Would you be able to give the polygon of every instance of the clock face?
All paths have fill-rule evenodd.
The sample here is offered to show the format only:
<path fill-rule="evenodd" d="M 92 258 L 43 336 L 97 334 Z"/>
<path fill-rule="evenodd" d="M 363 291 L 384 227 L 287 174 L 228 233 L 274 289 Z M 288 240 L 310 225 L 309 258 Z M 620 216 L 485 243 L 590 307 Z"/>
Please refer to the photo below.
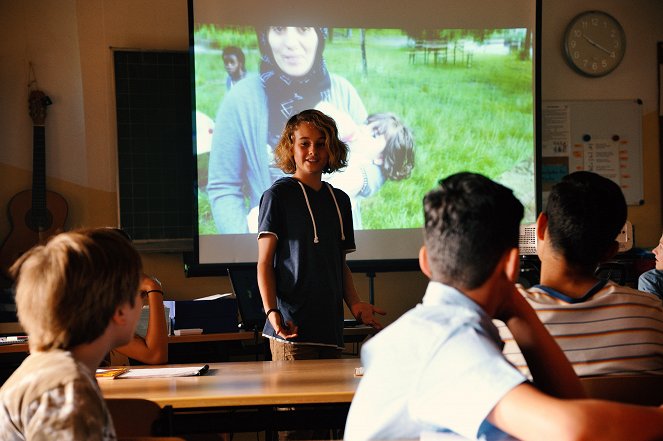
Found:
<path fill-rule="evenodd" d="M 624 31 L 618 21 L 606 13 L 598 11 L 589 11 L 580 14 L 573 19 L 567 28 L 564 39 L 564 49 L 566 58 L 569 64 L 579 72 L 585 75 L 595 77 L 606 75 L 615 69 L 623 59 L 626 44 Z"/>

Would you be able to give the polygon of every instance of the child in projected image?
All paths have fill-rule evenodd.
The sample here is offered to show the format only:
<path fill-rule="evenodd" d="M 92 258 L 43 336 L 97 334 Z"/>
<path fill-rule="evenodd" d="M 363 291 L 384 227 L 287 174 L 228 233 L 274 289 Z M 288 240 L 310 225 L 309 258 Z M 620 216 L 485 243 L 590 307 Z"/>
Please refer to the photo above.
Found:
<path fill-rule="evenodd" d="M 238 82 L 244 78 L 247 74 L 245 63 L 245 56 L 243 52 L 239 47 L 233 46 L 228 46 L 223 49 L 222 56 L 225 70 L 228 74 L 226 81 L 226 87 L 228 91 Z"/>
<path fill-rule="evenodd" d="M 339 138 L 349 146 L 348 166 L 344 169 L 325 176 L 323 180 L 328 182 L 347 193 L 351 200 L 355 229 L 362 229 L 362 225 L 359 200 L 374 194 L 379 190 L 386 180 L 398 181 L 410 177 L 414 164 L 414 140 L 411 130 L 397 117 L 391 113 L 377 113 L 369 115 L 364 124 L 356 124 L 350 116 L 329 103 L 321 102 L 315 108 L 332 117 L 336 122 L 339 132 Z M 257 232 L 258 207 L 254 207 L 249 213 L 247 220 L 250 232 Z"/>
<path fill-rule="evenodd" d="M 350 196 L 353 208 L 353 217 L 355 221 L 355 229 L 361 229 L 362 225 L 358 198 L 371 196 L 379 190 L 386 180 L 398 181 L 410 177 L 414 164 L 414 140 L 411 130 L 393 113 L 375 113 L 368 116 L 364 124 L 356 124 L 348 114 L 325 102 L 320 102 L 315 108 L 335 119 L 339 132 L 339 138 L 348 144 L 350 150 L 347 168 L 324 178 L 335 187 L 343 190 Z"/>

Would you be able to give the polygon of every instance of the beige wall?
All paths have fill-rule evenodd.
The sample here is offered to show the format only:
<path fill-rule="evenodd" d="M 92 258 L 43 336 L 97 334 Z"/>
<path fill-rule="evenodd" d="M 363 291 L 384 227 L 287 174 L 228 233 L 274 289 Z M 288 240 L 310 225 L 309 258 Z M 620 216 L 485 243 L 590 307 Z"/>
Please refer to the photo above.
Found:
<path fill-rule="evenodd" d="M 48 110 L 46 135 L 48 188 L 64 195 L 70 206 L 67 228 L 82 226 L 117 225 L 116 139 L 111 47 L 128 48 L 186 50 L 188 44 L 186 0 L 0 0 L 0 206 L 5 207 L 12 194 L 31 187 L 31 121 L 27 113 L 27 84 L 31 62 L 40 87 L 54 100 Z M 624 99 L 639 98 L 643 100 L 643 148 L 644 206 L 629 208 L 629 218 L 636 227 L 636 246 L 649 247 L 658 241 L 661 229 L 661 207 L 658 136 L 656 41 L 663 41 L 663 4 L 660 0 L 543 0 L 542 71 L 542 94 L 544 100 Z M 608 77 L 596 79 L 582 78 L 565 65 L 561 53 L 561 36 L 568 21 L 576 14 L 587 9 L 603 9 L 619 19 L 626 30 L 628 45 L 623 64 Z M 168 297 L 177 299 L 230 291 L 227 277 L 185 278 L 180 254 L 145 254 L 146 271 L 157 274 L 164 283 Z M 390 322 L 420 300 L 427 280 L 418 272 L 379 273 L 375 280 L 376 302 L 390 312 L 385 322 Z M 368 278 L 358 273 L 354 279 L 361 296 L 368 298 Z M 0 215 L 0 238 L 5 238 L 10 228 L 7 217 Z"/>

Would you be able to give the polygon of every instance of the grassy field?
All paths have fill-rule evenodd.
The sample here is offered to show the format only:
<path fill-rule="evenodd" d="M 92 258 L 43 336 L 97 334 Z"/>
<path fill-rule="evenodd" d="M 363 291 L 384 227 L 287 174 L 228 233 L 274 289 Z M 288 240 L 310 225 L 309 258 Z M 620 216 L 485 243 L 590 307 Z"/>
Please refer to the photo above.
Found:
<path fill-rule="evenodd" d="M 341 73 L 355 86 L 369 112 L 391 111 L 401 117 L 414 132 L 416 145 L 416 162 L 412 177 L 400 182 L 387 182 L 376 195 L 362 201 L 362 219 L 364 229 L 421 227 L 422 221 L 421 199 L 426 191 L 434 186 L 438 179 L 461 170 L 476 171 L 497 179 L 504 176 L 505 185 L 512 185 L 532 216 L 534 211 L 533 183 L 532 179 L 533 133 L 532 65 L 530 60 L 520 61 L 515 53 L 501 54 L 473 53 L 469 67 L 458 53 L 455 65 L 450 51 L 446 62 L 424 64 L 422 54 L 418 54 L 413 65 L 410 61 L 406 38 L 396 31 L 375 33 L 368 32 L 366 43 L 367 72 L 363 73 L 358 30 L 349 39 L 335 35 L 333 42 L 327 42 L 325 58 L 330 71 Z M 225 91 L 225 74 L 219 53 L 196 58 L 197 109 L 213 118 Z M 234 35 L 235 43 L 251 49 L 247 52 L 247 68 L 256 73 L 258 54 L 254 33 L 242 37 Z M 215 233 L 205 192 L 199 191 L 200 233 Z M 206 171 L 206 157 L 200 157 L 199 169 L 203 175 Z"/>

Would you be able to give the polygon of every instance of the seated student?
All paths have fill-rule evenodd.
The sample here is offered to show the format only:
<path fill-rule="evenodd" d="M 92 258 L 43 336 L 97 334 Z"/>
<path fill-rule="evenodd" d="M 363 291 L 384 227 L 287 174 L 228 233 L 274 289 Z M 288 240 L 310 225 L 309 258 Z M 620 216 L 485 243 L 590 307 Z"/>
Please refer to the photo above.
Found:
<path fill-rule="evenodd" d="M 365 371 L 352 402 L 345 429 L 345 439 L 352 441 L 376 439 L 417 439 L 425 431 L 451 431 L 471 439 L 492 439 L 503 431 L 521 440 L 601 439 L 608 440 L 662 439 L 663 435 L 663 408 L 626 405 L 604 401 L 576 399 L 583 396 L 582 386 L 560 349 L 514 286 L 519 266 L 518 239 L 523 207 L 510 190 L 480 175 L 460 172 L 447 178 L 425 197 L 425 244 L 420 253 L 421 270 L 431 279 L 422 302 L 364 344 L 361 355 Z M 502 355 L 500 338 L 491 318 L 499 318 L 509 326 L 532 366 L 534 384 L 529 383 Z"/>
<path fill-rule="evenodd" d="M 656 246 L 652 251 L 656 258 L 655 268 L 645 272 L 640 275 L 638 281 L 638 290 L 652 293 L 658 296 L 663 301 L 663 235 Z"/>
<path fill-rule="evenodd" d="M 168 362 L 168 330 L 165 318 L 165 310 L 163 302 L 164 293 L 161 283 L 156 277 L 143 274 L 141 277 L 140 288 L 143 306 L 149 306 L 148 324 L 145 337 L 135 334 L 129 343 L 111 351 L 104 364 L 116 365 L 129 365 L 129 358 L 145 364 L 163 364 Z M 109 227 L 124 236 L 127 240 L 132 241 L 131 237 L 127 232 L 120 228 Z"/>
<path fill-rule="evenodd" d="M 143 274 L 141 278 L 140 289 L 142 297 L 142 305 L 149 305 L 149 311 L 148 326 L 144 337 L 135 334 L 129 343 L 110 352 L 110 365 L 129 365 L 127 357 L 146 364 L 163 364 L 168 362 L 168 335 L 163 298 L 163 291 L 160 281 L 155 277 Z"/>
<path fill-rule="evenodd" d="M 615 374 L 663 374 L 663 304 L 657 296 L 619 285 L 611 281 L 597 279 L 594 274 L 599 263 L 612 257 L 619 248 L 615 239 L 626 221 L 627 208 L 624 196 L 619 186 L 609 179 L 594 173 L 583 171 L 566 176 L 552 188 L 545 211 L 537 219 L 537 253 L 541 261 L 540 284 L 521 292 L 565 353 L 579 376 Z M 527 366 L 507 328 L 500 328 L 502 338 L 506 343 L 504 353 L 511 362 L 527 374 Z"/>
<path fill-rule="evenodd" d="M 30 354 L 0 389 L 0 438 L 15 440 L 23 439 L 116 440 L 113 423 L 95 378 L 95 371 L 106 354 L 115 347 L 126 344 L 132 337 L 142 308 L 139 287 L 141 271 L 141 258 L 131 243 L 115 231 L 106 228 L 63 233 L 51 238 L 46 245 L 36 246 L 20 257 L 11 270 L 16 280 L 16 299 L 19 321 L 29 336 Z"/>

